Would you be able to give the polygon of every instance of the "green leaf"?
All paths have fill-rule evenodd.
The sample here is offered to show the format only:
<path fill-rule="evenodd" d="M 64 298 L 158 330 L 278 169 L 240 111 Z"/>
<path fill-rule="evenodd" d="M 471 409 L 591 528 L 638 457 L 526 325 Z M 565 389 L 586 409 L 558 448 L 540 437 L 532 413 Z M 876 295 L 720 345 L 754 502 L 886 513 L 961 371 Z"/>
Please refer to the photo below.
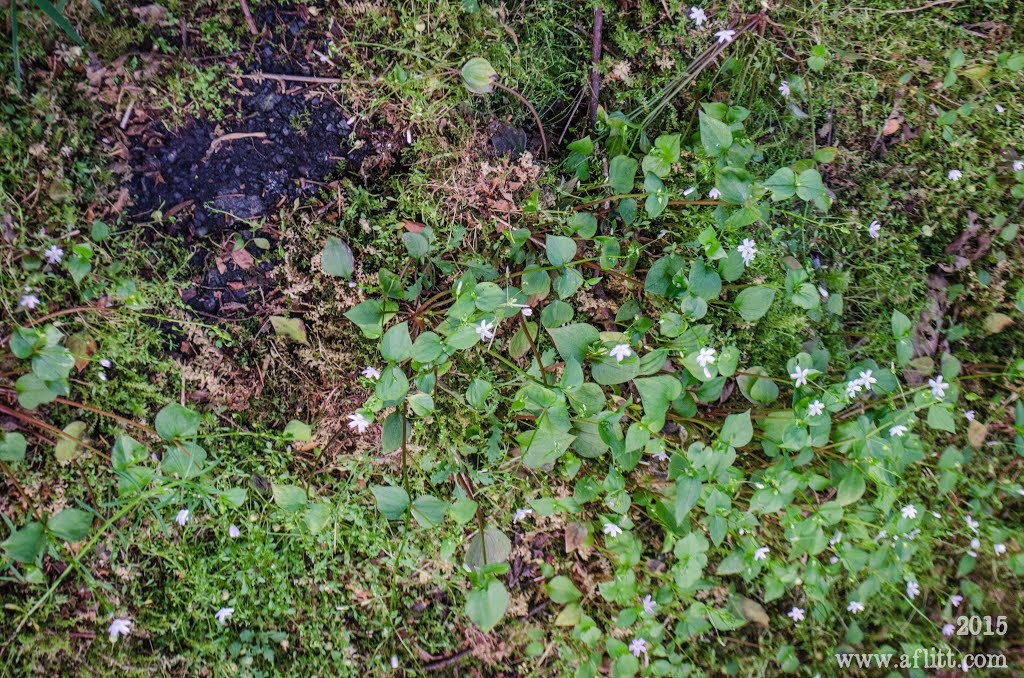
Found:
<path fill-rule="evenodd" d="M 314 503 L 308 505 L 303 515 L 303 521 L 310 533 L 315 535 L 323 531 L 329 522 L 331 513 L 331 509 L 330 505 L 323 503 Z"/>
<path fill-rule="evenodd" d="M 44 532 L 42 524 L 35 522 L 30 522 L 20 529 L 14 531 L 1 545 L 7 558 L 24 563 L 33 563 L 42 550 Z"/>
<path fill-rule="evenodd" d="M 401 518 L 410 504 L 410 499 L 408 494 L 403 488 L 395 486 L 388 486 L 372 485 L 370 488 L 376 499 L 379 511 L 389 520 L 397 520 Z"/>
<path fill-rule="evenodd" d="M 443 347 L 439 336 L 433 332 L 428 331 L 418 335 L 411 349 L 411 356 L 413 360 L 418 363 L 429 363 L 434 361 L 443 354 Z"/>
<path fill-rule="evenodd" d="M 366 337 L 373 339 L 381 337 L 383 333 L 383 326 L 386 321 L 385 306 L 378 300 L 367 300 L 359 304 L 345 313 L 345 317 L 358 326 Z M 388 302 L 389 306 L 394 305 L 394 309 L 388 308 L 388 317 L 393 316 L 393 310 L 397 310 L 396 302 Z"/>
<path fill-rule="evenodd" d="M 748 322 L 753 322 L 764 316 L 770 307 L 775 295 L 775 290 L 765 286 L 755 286 L 746 288 L 739 293 L 733 303 L 734 307 L 744 320 Z"/>
<path fill-rule="evenodd" d="M 467 596 L 466 613 L 470 620 L 480 628 L 485 633 L 494 628 L 504 615 L 508 605 L 508 594 L 504 586 L 501 582 L 491 579 L 487 585 L 486 589 L 472 589 Z"/>
<path fill-rule="evenodd" d="M 642 422 L 653 432 L 659 432 L 663 427 L 668 409 L 672 402 L 682 394 L 682 385 L 677 377 L 670 375 L 660 375 L 654 377 L 634 379 L 634 383 L 641 397 L 644 411 Z"/>
<path fill-rule="evenodd" d="M 546 586 L 549 597 L 553 602 L 560 604 L 565 604 L 577 601 L 582 597 L 582 594 L 568 576 L 560 575 L 551 579 Z"/>
<path fill-rule="evenodd" d="M 487 565 L 491 565 L 507 561 L 511 552 L 511 543 L 508 537 L 500 530 L 489 526 L 484 532 L 484 538 L 481 543 L 480 532 L 475 533 L 467 546 L 466 565 L 475 570 Z M 484 550 L 486 554 L 486 564 L 483 557 Z"/>
<path fill-rule="evenodd" d="M 75 542 L 82 540 L 89 534 L 92 524 L 92 517 L 88 512 L 73 508 L 67 508 L 49 519 L 47 526 L 53 534 L 64 541 Z"/>
<path fill-rule="evenodd" d="M 776 171 L 763 185 L 771 192 L 773 201 L 781 201 L 793 197 L 797 191 L 797 182 L 795 173 L 789 167 L 783 167 Z"/>
<path fill-rule="evenodd" d="M 466 395 L 467 400 L 472 407 L 481 410 L 485 408 L 487 399 L 491 392 L 493 387 L 490 381 L 474 378 L 470 383 Z"/>
<path fill-rule="evenodd" d="M 825 199 L 828 196 L 820 174 L 816 169 L 808 169 L 801 172 L 796 179 L 798 197 L 806 201 L 816 201 Z"/>
<path fill-rule="evenodd" d="M 75 363 L 74 357 L 68 349 L 62 346 L 48 346 L 37 351 L 32 359 L 32 369 L 35 375 L 45 382 L 62 381 L 67 379 Z"/>
<path fill-rule="evenodd" d="M 955 422 L 951 413 L 948 408 L 942 405 L 937 404 L 929 407 L 927 418 L 927 423 L 930 428 L 955 433 L 956 429 Z"/>
<path fill-rule="evenodd" d="M 36 350 L 45 344 L 45 338 L 42 332 L 31 328 L 15 327 L 9 342 L 12 352 L 18 359 L 27 359 L 31 357 Z"/>
<path fill-rule="evenodd" d="M 571 238 L 563 236 L 553 235 L 547 235 L 545 245 L 547 258 L 552 265 L 558 267 L 564 266 L 570 262 L 575 258 L 577 251 L 577 246 L 575 241 Z"/>
<path fill-rule="evenodd" d="M 427 416 L 434 411 L 434 402 L 432 396 L 426 393 L 417 393 L 408 397 L 407 400 L 413 412 L 416 416 L 423 417 Z"/>
<path fill-rule="evenodd" d="M 312 440 L 312 429 L 309 425 L 294 419 L 289 421 L 284 430 L 283 434 L 286 439 L 301 442 L 306 442 Z"/>
<path fill-rule="evenodd" d="M 799 287 L 791 296 L 791 300 L 794 305 L 809 310 L 817 308 L 820 304 L 820 296 L 818 291 L 812 283 L 804 282 Z"/>
<path fill-rule="evenodd" d="M 551 424 L 551 418 L 546 416 L 537 429 L 520 433 L 516 439 L 523 451 L 522 462 L 527 468 L 537 468 L 552 463 L 562 456 L 573 442 L 577 436 L 559 430 Z"/>
<path fill-rule="evenodd" d="M 688 278 L 688 292 L 707 301 L 717 298 L 722 290 L 721 278 L 715 269 L 707 267 L 703 259 L 697 258 L 692 262 Z"/>
<path fill-rule="evenodd" d="M 428 255 L 430 248 L 430 244 L 426 237 L 420 233 L 406 232 L 402 234 L 402 241 L 411 256 L 416 259 L 422 259 Z"/>
<path fill-rule="evenodd" d="M 642 168 L 645 173 L 652 173 L 663 179 L 670 173 L 672 165 L 678 161 L 680 156 L 680 134 L 671 135 L 660 135 L 655 141 L 654 145 L 643 159 Z"/>
<path fill-rule="evenodd" d="M 646 214 L 651 218 L 655 218 L 661 215 L 668 205 L 669 199 L 669 195 L 665 188 L 664 184 L 658 176 L 652 173 L 646 173 L 644 183 L 644 190 L 648 194 L 644 204 Z"/>
<path fill-rule="evenodd" d="M 600 339 L 600 332 L 591 325 L 584 323 L 575 323 L 556 328 L 546 328 L 560 356 L 566 361 L 572 360 L 582 364 L 584 360 L 586 349 Z"/>
<path fill-rule="evenodd" d="M 27 447 L 27 441 L 23 434 L 16 432 L 6 432 L 0 431 L 0 461 L 9 462 L 18 462 L 24 460 Z"/>
<path fill-rule="evenodd" d="M 168 441 L 195 436 L 198 432 L 200 420 L 200 415 L 176 403 L 171 403 L 160 410 L 157 414 L 155 420 L 155 427 L 158 434 L 162 439 Z"/>
<path fill-rule="evenodd" d="M 422 495 L 412 502 L 412 515 L 422 527 L 436 527 L 442 524 L 449 507 L 449 503 L 431 495 Z"/>
<path fill-rule="evenodd" d="M 119 435 L 116 439 L 111 454 L 112 467 L 118 471 L 125 471 L 145 459 L 148 455 L 148 451 L 146 447 L 130 436 L 126 435 Z"/>
<path fill-rule="evenodd" d="M 617 194 L 627 194 L 632 193 L 634 185 L 636 172 L 638 164 L 636 160 L 624 155 L 619 155 L 612 159 L 609 165 L 609 184 L 612 190 Z"/>
<path fill-rule="evenodd" d="M 329 237 L 321 254 L 321 265 L 326 274 L 347 279 L 352 277 L 354 270 L 354 260 L 352 252 L 348 244 L 336 237 Z"/>
<path fill-rule="evenodd" d="M 57 27 L 76 43 L 81 46 L 85 46 L 85 43 L 72 25 L 49 0 L 32 0 L 32 3 L 36 5 Z"/>
<path fill-rule="evenodd" d="M 165 475 L 178 477 L 184 479 L 190 479 L 202 474 L 207 456 L 206 450 L 190 441 L 173 446 L 165 447 L 165 452 L 161 461 L 161 467 Z"/>
<path fill-rule="evenodd" d="M 271 316 L 270 319 L 271 324 L 276 334 L 290 340 L 303 344 L 308 344 L 307 334 L 302 320 L 298 318 L 289 318 L 282 316 Z"/>
<path fill-rule="evenodd" d="M 838 486 L 836 500 L 840 506 L 847 506 L 859 500 L 863 495 L 866 489 L 864 477 L 858 469 L 850 469 Z"/>
<path fill-rule="evenodd" d="M 778 398 L 779 390 L 777 385 L 771 380 L 768 372 L 762 366 L 753 366 L 746 369 L 744 374 L 739 375 L 736 380 L 741 392 L 747 399 L 756 404 L 770 404 Z"/>
<path fill-rule="evenodd" d="M 16 382 L 15 386 L 18 393 L 18 401 L 21 406 L 27 409 L 34 409 L 40 405 L 55 401 L 60 393 L 59 385 L 46 383 L 33 373 L 23 374 Z"/>
<path fill-rule="evenodd" d="M 67 425 L 63 430 L 64 436 L 58 437 L 55 446 L 55 456 L 58 461 L 70 461 L 79 457 L 83 449 L 81 440 L 87 429 L 87 423 L 80 421 L 74 421 Z"/>
<path fill-rule="evenodd" d="M 308 501 L 305 490 L 299 486 L 288 484 L 281 484 L 273 483 L 272 488 L 274 502 L 284 511 L 290 513 L 294 513 L 307 506 Z"/>
<path fill-rule="evenodd" d="M 400 363 L 410 358 L 412 350 L 412 341 L 409 333 L 408 322 L 403 322 L 390 328 L 384 335 L 381 341 L 380 349 L 383 357 L 390 362 Z"/>
<path fill-rule="evenodd" d="M 718 157 L 724 154 L 732 144 L 732 132 L 726 124 L 701 112 L 699 112 L 699 122 L 701 142 L 707 155 L 714 157 Z"/>
<path fill-rule="evenodd" d="M 408 379 L 402 370 L 399 366 L 392 365 L 382 370 L 381 376 L 375 386 L 375 394 L 384 402 L 385 406 L 392 406 L 396 405 L 404 399 L 409 390 L 409 384 Z"/>
<path fill-rule="evenodd" d="M 753 432 L 749 409 L 744 412 L 727 416 L 725 420 L 719 435 L 720 440 L 735 448 L 739 448 L 743 447 L 749 443 L 753 436 Z"/>

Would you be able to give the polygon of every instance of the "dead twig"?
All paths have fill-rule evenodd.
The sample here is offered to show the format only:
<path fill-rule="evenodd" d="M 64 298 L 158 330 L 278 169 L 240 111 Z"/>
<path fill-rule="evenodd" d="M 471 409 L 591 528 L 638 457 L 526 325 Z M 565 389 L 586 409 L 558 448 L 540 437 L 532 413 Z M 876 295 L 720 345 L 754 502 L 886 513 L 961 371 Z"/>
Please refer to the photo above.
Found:
<path fill-rule="evenodd" d="M 237 132 L 223 135 L 213 140 L 208 150 L 203 159 L 204 162 L 211 156 L 216 153 L 223 144 L 232 141 L 248 138 L 266 138 L 266 132 L 259 132 L 245 133 Z"/>
<path fill-rule="evenodd" d="M 259 82 L 263 80 L 272 80 L 282 82 L 295 82 L 315 84 L 343 84 L 345 81 L 339 78 L 294 75 L 272 74 L 260 72 L 249 74 L 240 74 L 238 77 Z"/>
<path fill-rule="evenodd" d="M 592 47 L 590 77 L 590 90 L 589 113 L 590 124 L 592 128 L 596 128 L 597 116 L 599 105 L 600 80 L 599 65 L 601 59 L 602 47 L 603 14 L 601 7 L 597 6 L 594 11 L 594 22 L 592 36 Z"/>
<path fill-rule="evenodd" d="M 253 35 L 258 35 L 259 31 L 253 19 L 248 5 L 247 0 L 240 0 L 241 7 L 250 32 Z"/>

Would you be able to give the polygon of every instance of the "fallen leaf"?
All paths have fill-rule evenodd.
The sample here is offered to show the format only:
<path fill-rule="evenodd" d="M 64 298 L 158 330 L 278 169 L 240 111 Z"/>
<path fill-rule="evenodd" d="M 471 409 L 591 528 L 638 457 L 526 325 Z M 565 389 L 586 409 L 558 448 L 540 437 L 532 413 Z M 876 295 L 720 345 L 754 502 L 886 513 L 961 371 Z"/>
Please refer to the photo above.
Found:
<path fill-rule="evenodd" d="M 887 120 L 882 130 L 882 134 L 885 136 L 889 136 L 898 132 L 901 126 L 901 121 L 900 117 L 892 117 Z"/>
<path fill-rule="evenodd" d="M 55 455 L 58 461 L 70 461 L 79 457 L 82 451 L 81 440 L 87 428 L 87 423 L 80 421 L 73 421 L 63 429 L 64 436 L 59 437 L 55 446 Z"/>
<path fill-rule="evenodd" d="M 738 602 L 739 608 L 744 618 L 757 624 L 765 627 L 769 626 L 770 619 L 762 606 L 754 600 L 743 596 L 738 596 Z"/>
<path fill-rule="evenodd" d="M 572 522 L 566 525 L 564 537 L 566 553 L 570 553 L 576 550 L 581 546 L 585 544 L 589 531 L 586 525 L 580 522 Z"/>
<path fill-rule="evenodd" d="M 976 448 L 979 448 L 983 445 L 988 433 L 988 426 L 980 422 L 974 420 L 969 422 L 968 431 L 968 438 L 971 445 Z"/>
<path fill-rule="evenodd" d="M 1002 331 L 1014 323 L 1013 319 L 1008 315 L 1001 313 L 992 313 L 984 320 L 984 327 L 989 334 L 995 334 Z"/>
<path fill-rule="evenodd" d="M 425 228 L 425 224 L 416 221 L 408 220 L 403 220 L 403 225 L 406 230 L 413 233 L 419 233 Z"/>
<path fill-rule="evenodd" d="M 231 253 L 231 259 L 238 267 L 244 270 L 247 270 L 253 267 L 255 262 L 251 254 L 250 254 L 244 249 L 234 249 Z"/>
<path fill-rule="evenodd" d="M 307 334 L 302 320 L 298 318 L 288 318 L 281 316 L 271 316 L 270 321 L 276 334 L 299 343 L 308 345 Z"/>

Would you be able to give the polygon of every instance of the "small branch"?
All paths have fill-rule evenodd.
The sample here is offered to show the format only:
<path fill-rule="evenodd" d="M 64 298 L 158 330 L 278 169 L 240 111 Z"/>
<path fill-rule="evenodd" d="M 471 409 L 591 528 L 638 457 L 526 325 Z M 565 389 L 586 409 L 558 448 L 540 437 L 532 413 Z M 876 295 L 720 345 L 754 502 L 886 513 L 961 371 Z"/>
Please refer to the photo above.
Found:
<path fill-rule="evenodd" d="M 518 314 L 519 322 L 522 330 L 526 336 L 536 360 L 540 373 L 541 380 L 546 384 L 547 382 L 545 369 L 541 355 L 535 342 L 531 335 L 525 320 L 521 314 Z"/>
<path fill-rule="evenodd" d="M 241 7 L 250 32 L 254 36 L 259 34 L 259 30 L 257 28 L 250 11 L 247 0 L 240 0 Z"/>
<path fill-rule="evenodd" d="M 311 84 L 342 84 L 346 81 L 338 78 L 311 76 L 272 74 L 258 72 L 250 74 L 240 74 L 236 77 L 252 80 L 259 82 L 263 80 L 272 80 L 282 82 L 297 82 Z"/>
<path fill-rule="evenodd" d="M 589 117 L 591 128 L 596 128 L 597 116 L 599 105 L 600 81 L 599 65 L 602 52 L 602 40 L 603 14 L 600 6 L 596 6 L 594 10 L 594 21 L 592 34 L 592 47 L 590 77 L 590 88 Z"/>

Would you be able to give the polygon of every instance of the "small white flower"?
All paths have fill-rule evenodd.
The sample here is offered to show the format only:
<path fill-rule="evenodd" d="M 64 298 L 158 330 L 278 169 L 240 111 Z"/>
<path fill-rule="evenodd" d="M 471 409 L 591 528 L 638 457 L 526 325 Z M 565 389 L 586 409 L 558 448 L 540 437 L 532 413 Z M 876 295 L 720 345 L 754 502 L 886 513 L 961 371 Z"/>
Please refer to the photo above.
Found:
<path fill-rule="evenodd" d="M 115 618 L 109 626 L 108 631 L 111 642 L 115 642 L 121 636 L 127 636 L 131 631 L 133 623 L 130 619 Z"/>
<path fill-rule="evenodd" d="M 105 372 L 100 371 L 102 372 L 98 372 L 97 376 L 100 381 L 107 381 L 108 378 Z"/>
<path fill-rule="evenodd" d="M 662 462 L 669 461 L 669 456 L 663 449 L 659 449 L 651 453 L 653 457 L 657 460 Z"/>
<path fill-rule="evenodd" d="M 949 387 L 949 384 L 943 381 L 942 375 L 938 375 L 935 379 L 929 379 L 928 384 L 934 397 L 940 400 L 944 398 L 946 389 Z"/>
<path fill-rule="evenodd" d="M 235 538 L 239 537 L 241 533 L 239 528 L 233 524 L 229 526 L 228 533 L 230 538 Z"/>
<path fill-rule="evenodd" d="M 379 380 L 381 374 L 379 370 L 371 366 L 367 366 L 360 372 L 364 377 L 373 380 Z"/>
<path fill-rule="evenodd" d="M 965 416 L 968 421 L 974 421 L 976 417 L 976 414 L 974 410 L 968 410 L 965 412 Z"/>
<path fill-rule="evenodd" d="M 718 44 L 727 44 L 731 42 L 734 38 L 736 31 L 729 29 L 726 29 L 715 32 L 715 36 Z"/>
<path fill-rule="evenodd" d="M 818 288 L 819 293 L 822 298 L 827 300 L 829 297 L 829 293 L 827 289 L 822 285 L 819 285 Z"/>
<path fill-rule="evenodd" d="M 644 612 L 649 615 L 653 615 L 657 607 L 657 603 L 650 594 L 647 594 L 642 602 L 643 606 Z"/>
<path fill-rule="evenodd" d="M 808 407 L 808 416 L 817 416 L 821 415 L 824 411 L 824 404 L 818 400 L 814 400 Z"/>
<path fill-rule="evenodd" d="M 856 396 L 863 388 L 863 384 L 860 379 L 855 379 L 848 382 L 846 391 L 847 397 L 852 398 Z"/>
<path fill-rule="evenodd" d="M 531 317 L 533 314 L 533 310 L 532 308 L 528 306 L 524 306 L 521 310 L 521 314 L 525 317 Z"/>
<path fill-rule="evenodd" d="M 805 609 L 795 606 L 786 614 L 795 622 L 799 622 L 805 619 Z"/>
<path fill-rule="evenodd" d="M 494 331 L 494 323 L 483 320 L 474 328 L 475 332 L 479 335 L 482 341 L 487 341 L 491 339 L 495 336 Z"/>
<path fill-rule="evenodd" d="M 234 607 L 225 607 L 218 610 L 214 615 L 220 624 L 226 624 L 227 620 L 231 618 L 234 611 Z"/>
<path fill-rule="evenodd" d="M 999 104 L 995 104 L 995 110 L 1000 113 L 1006 112 L 1005 111 L 1005 109 Z"/>
<path fill-rule="evenodd" d="M 962 178 L 962 172 L 958 169 L 951 169 L 947 174 L 948 179 L 955 182 Z"/>
<path fill-rule="evenodd" d="M 965 516 L 965 524 L 973 531 L 977 534 L 980 523 L 974 519 L 970 514 Z"/>
<path fill-rule="evenodd" d="M 846 609 L 853 614 L 857 614 L 863 611 L 865 607 L 861 602 L 857 601 L 851 601 L 848 605 Z"/>
<path fill-rule="evenodd" d="M 392 669 L 398 669 L 399 665 L 399 661 L 397 657 L 398 656 L 393 655 L 390 659 L 390 665 Z"/>
<path fill-rule="evenodd" d="M 920 589 L 918 584 L 914 579 L 906 583 L 906 591 L 907 595 L 910 599 L 914 599 L 920 593 Z"/>
<path fill-rule="evenodd" d="M 175 521 L 180 526 L 184 527 L 190 519 L 190 511 L 187 509 L 182 509 L 177 512 L 175 519 Z"/>
<path fill-rule="evenodd" d="M 44 256 L 48 263 L 52 265 L 59 264 L 62 260 L 64 253 L 63 249 L 54 244 L 44 251 Z"/>
<path fill-rule="evenodd" d="M 798 365 L 794 372 L 789 375 L 790 378 L 794 380 L 794 388 L 797 388 L 808 383 L 807 377 L 811 375 L 812 369 L 810 368 L 802 368 Z"/>
<path fill-rule="evenodd" d="M 694 6 L 690 8 L 689 18 L 699 27 L 707 21 L 707 17 L 703 9 Z"/>
<path fill-rule="evenodd" d="M 876 219 L 869 224 L 868 231 L 870 237 L 876 239 L 880 237 L 880 233 L 881 225 Z"/>
<path fill-rule="evenodd" d="M 953 636 L 955 629 L 954 625 L 951 623 L 945 623 L 942 628 L 942 633 L 944 637 L 949 638 Z"/>
<path fill-rule="evenodd" d="M 112 362 L 108 359 L 104 358 L 98 361 L 101 366 L 108 369 L 112 366 Z"/>
<path fill-rule="evenodd" d="M 615 358 L 618 363 L 634 354 L 628 344 L 618 344 L 610 350 L 610 355 Z"/>
<path fill-rule="evenodd" d="M 615 537 L 619 535 L 623 532 L 622 528 L 616 524 L 609 522 L 604 524 L 603 529 L 603 533 L 611 537 Z"/>
<path fill-rule="evenodd" d="M 737 247 L 737 251 L 741 254 L 744 264 L 749 265 L 754 259 L 758 251 L 754 240 L 748 239 L 744 239 L 741 245 Z"/>
<path fill-rule="evenodd" d="M 629 644 L 629 651 L 636 657 L 647 654 L 647 645 L 645 640 L 641 638 L 636 638 Z"/>
<path fill-rule="evenodd" d="M 514 524 L 525 518 L 527 516 L 533 513 L 532 509 L 528 508 L 519 508 L 515 513 L 513 519 Z"/>
<path fill-rule="evenodd" d="M 842 537 L 842 532 L 838 532 L 830 539 L 829 544 L 831 546 L 833 546 L 841 541 Z"/>
<path fill-rule="evenodd" d="M 348 427 L 360 434 L 364 433 L 369 427 L 371 422 L 360 412 L 356 412 L 348 415 L 348 421 L 349 419 Z"/>
<path fill-rule="evenodd" d="M 711 348 L 701 348 L 695 360 L 700 367 L 705 368 L 715 362 L 715 349 Z"/>
<path fill-rule="evenodd" d="M 708 193 L 708 198 L 715 200 L 719 199 L 721 195 L 720 191 L 716 188 L 712 188 Z"/>
<path fill-rule="evenodd" d="M 791 89 L 789 83 L 786 81 L 782 81 L 778 88 L 778 89 L 782 96 L 787 98 L 791 96 Z M 793 609 L 798 609 L 797 607 Z"/>
<path fill-rule="evenodd" d="M 953 608 L 959 607 L 963 601 L 963 596 L 959 594 L 954 594 L 950 599 L 950 603 Z"/>
<path fill-rule="evenodd" d="M 690 187 L 683 191 L 682 195 L 683 197 L 687 197 L 692 194 L 696 191 L 696 187 Z"/>
<path fill-rule="evenodd" d="M 831 556 L 829 560 L 830 563 L 832 564 L 836 564 L 839 560 L 840 559 L 836 556 Z"/>
<path fill-rule="evenodd" d="M 767 557 L 770 551 L 770 548 L 766 546 L 755 549 L 754 558 L 753 556 L 754 561 L 766 560 Z"/>
<path fill-rule="evenodd" d="M 1018 160 L 1013 162 L 1013 171 L 1018 172 L 1024 170 L 1024 161 Z"/>
<path fill-rule="evenodd" d="M 909 519 L 913 519 L 917 517 L 917 511 L 916 507 L 912 504 L 908 504 L 901 509 L 901 515 L 905 518 Z"/>
<path fill-rule="evenodd" d="M 901 437 L 905 435 L 908 430 L 908 427 L 904 425 L 895 425 L 889 429 L 889 435 L 896 437 Z"/>
<path fill-rule="evenodd" d="M 859 373 L 859 377 L 861 382 L 865 388 L 869 388 L 879 380 L 872 376 L 872 370 L 868 370 Z"/>
<path fill-rule="evenodd" d="M 980 548 L 981 543 L 979 539 L 977 538 L 973 538 L 970 543 L 971 550 L 972 549 L 976 549 Z"/>
<path fill-rule="evenodd" d="M 19 298 L 19 307 L 25 308 L 29 310 L 35 309 L 41 302 L 38 296 L 32 293 L 26 293 Z"/>
<path fill-rule="evenodd" d="M 1007 551 L 1005 544 L 1001 543 L 996 543 L 993 548 L 995 555 L 1002 556 Z"/>

